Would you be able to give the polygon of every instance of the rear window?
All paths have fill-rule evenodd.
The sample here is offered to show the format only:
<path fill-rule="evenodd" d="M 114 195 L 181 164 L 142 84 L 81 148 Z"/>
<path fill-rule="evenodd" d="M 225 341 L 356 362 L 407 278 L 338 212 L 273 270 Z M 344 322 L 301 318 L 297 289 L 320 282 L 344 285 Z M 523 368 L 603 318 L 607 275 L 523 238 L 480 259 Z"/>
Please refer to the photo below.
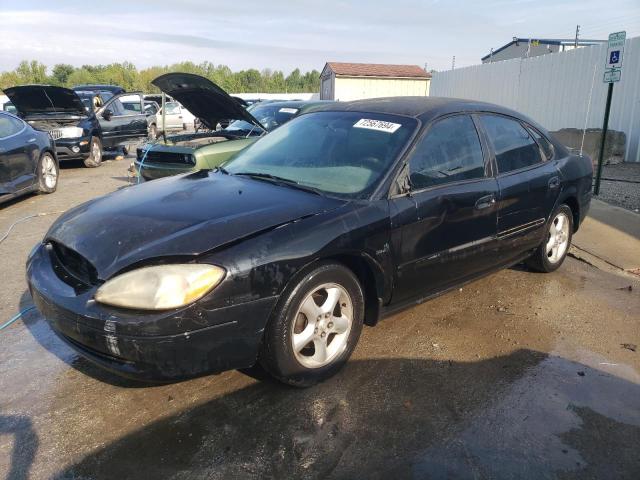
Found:
<path fill-rule="evenodd" d="M 10 116 L 6 115 L 0 114 L 0 138 L 5 138 L 16 134 L 23 130 L 24 126 L 23 122 Z"/>

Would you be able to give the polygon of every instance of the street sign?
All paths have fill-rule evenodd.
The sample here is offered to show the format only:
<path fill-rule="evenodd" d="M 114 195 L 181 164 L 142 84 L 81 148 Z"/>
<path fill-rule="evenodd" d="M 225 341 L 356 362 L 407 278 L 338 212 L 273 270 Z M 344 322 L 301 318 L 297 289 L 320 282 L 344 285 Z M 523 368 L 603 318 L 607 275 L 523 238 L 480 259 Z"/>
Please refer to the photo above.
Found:
<path fill-rule="evenodd" d="M 611 69 L 609 70 L 605 70 L 603 81 L 605 83 L 610 83 L 619 82 L 621 77 L 621 70 L 619 69 Z"/>
<path fill-rule="evenodd" d="M 611 33 L 609 36 L 605 68 L 609 69 L 614 68 L 622 68 L 624 47 L 626 38 L 626 31 Z"/>

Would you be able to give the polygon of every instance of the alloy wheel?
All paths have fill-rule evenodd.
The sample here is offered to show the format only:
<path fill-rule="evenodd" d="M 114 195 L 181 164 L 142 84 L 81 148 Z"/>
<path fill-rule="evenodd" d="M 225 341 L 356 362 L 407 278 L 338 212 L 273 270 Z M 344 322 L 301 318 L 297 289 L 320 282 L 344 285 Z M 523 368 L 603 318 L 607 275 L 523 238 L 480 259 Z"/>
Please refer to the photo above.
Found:
<path fill-rule="evenodd" d="M 553 264 L 561 261 L 568 247 L 569 239 L 569 228 L 570 222 L 568 216 L 563 212 L 559 212 L 553 220 L 550 226 L 548 238 L 545 251 L 549 262 Z"/>
<path fill-rule="evenodd" d="M 42 159 L 42 175 L 45 186 L 49 189 L 52 189 L 56 186 L 58 173 L 56 163 L 50 155 L 45 155 Z"/>
<path fill-rule="evenodd" d="M 300 364 L 308 368 L 319 368 L 329 364 L 343 352 L 347 346 L 350 331 L 352 326 L 354 310 L 352 299 L 346 290 L 340 285 L 327 283 L 319 286 L 309 293 L 301 303 L 294 318 L 291 335 L 292 346 L 295 357 Z"/>

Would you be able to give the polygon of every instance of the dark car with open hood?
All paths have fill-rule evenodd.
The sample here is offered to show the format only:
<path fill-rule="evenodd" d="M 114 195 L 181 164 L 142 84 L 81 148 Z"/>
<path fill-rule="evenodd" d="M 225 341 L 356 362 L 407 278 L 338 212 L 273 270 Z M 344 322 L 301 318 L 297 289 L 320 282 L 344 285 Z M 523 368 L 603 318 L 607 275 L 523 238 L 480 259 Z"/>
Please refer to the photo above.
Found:
<path fill-rule="evenodd" d="M 101 163 L 104 150 L 111 150 L 147 137 L 147 121 L 143 108 L 143 99 L 141 94 L 133 93 L 114 93 L 120 90 L 94 90 L 98 87 L 104 89 L 106 86 L 86 86 L 87 90 L 76 90 L 50 85 L 26 85 L 3 89 L 15 107 L 19 116 L 34 128 L 48 132 L 55 142 L 59 161 L 81 159 L 87 167 L 98 167 Z M 121 99 L 126 97 L 131 102 L 138 102 L 140 109 L 126 109 Z"/>
<path fill-rule="evenodd" d="M 493 271 L 523 261 L 537 271 L 552 272 L 562 264 L 571 241 L 590 205 L 592 169 L 590 158 L 572 155 L 539 125 L 516 112 L 493 105 L 469 101 L 423 97 L 397 97 L 331 104 L 293 119 L 241 151 L 219 169 L 175 176 L 124 189 L 74 208 L 60 217 L 27 259 L 27 278 L 34 302 L 59 336 L 94 363 L 128 376 L 168 380 L 257 364 L 283 382 L 304 387 L 331 376 L 346 362 L 355 347 L 364 324 L 374 326 L 381 317 L 434 296 Z"/>

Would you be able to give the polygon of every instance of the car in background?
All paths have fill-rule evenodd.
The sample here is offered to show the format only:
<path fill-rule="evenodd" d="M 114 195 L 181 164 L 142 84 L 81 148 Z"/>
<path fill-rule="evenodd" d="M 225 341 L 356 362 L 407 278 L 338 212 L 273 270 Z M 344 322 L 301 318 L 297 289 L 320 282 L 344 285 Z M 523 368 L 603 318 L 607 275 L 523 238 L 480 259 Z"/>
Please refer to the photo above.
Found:
<path fill-rule="evenodd" d="M 179 95 L 184 95 L 199 108 L 198 116 L 209 130 L 201 131 L 191 134 L 172 136 L 142 146 L 137 149 L 134 168 L 143 181 L 198 170 L 215 168 L 234 154 L 254 142 L 257 138 L 287 122 L 296 116 L 332 102 L 328 101 L 320 101 L 260 102 L 246 109 L 206 78 L 195 76 L 198 88 L 193 87 L 186 92 L 172 91 L 172 96 L 180 100 Z M 233 118 L 230 116 L 226 117 L 227 111 L 236 118 L 226 129 L 216 130 L 221 118 Z M 176 75 L 171 81 L 178 85 L 181 80 L 179 74 L 168 74 Z"/>
<path fill-rule="evenodd" d="M 147 120 L 142 110 L 142 94 L 124 93 L 116 94 L 105 100 L 102 90 L 74 90 L 52 85 L 26 85 L 4 89 L 5 92 L 17 110 L 17 114 L 35 128 L 49 132 L 56 144 L 56 153 L 59 161 L 81 159 L 87 167 L 98 167 L 101 163 L 104 150 L 114 150 L 122 146 L 147 137 Z M 126 109 L 121 100 L 125 96 L 135 103 L 137 98 L 140 108 Z"/>
<path fill-rule="evenodd" d="M 104 101 L 109 100 L 111 97 L 125 93 L 126 91 L 123 87 L 115 85 L 95 84 L 85 84 L 83 85 L 79 85 L 72 87 L 72 90 L 79 92 L 92 92 L 99 93 Z"/>
<path fill-rule="evenodd" d="M 563 265 L 573 236 L 586 216 L 591 200 L 593 167 L 588 157 L 573 155 L 538 124 L 510 109 L 480 102 L 436 97 L 392 97 L 331 104 L 297 117 L 256 141 L 216 170 L 195 172 L 112 192 L 60 216 L 27 260 L 27 278 L 34 303 L 60 337 L 79 353 L 100 366 L 123 375 L 149 379 L 168 380 L 257 365 L 282 382 L 303 388 L 324 380 L 341 370 L 355 348 L 364 324 L 374 326 L 382 318 L 524 260 L 534 271 L 551 272 Z M 511 286 L 499 285 L 505 295 Z M 53 272 L 68 271 L 68 278 Z"/>
<path fill-rule="evenodd" d="M 0 203 L 18 196 L 35 191 L 46 193 L 51 193 L 55 191 L 58 183 L 59 171 L 54 142 L 47 132 L 37 130 L 15 115 L 2 111 L 0 115 Z"/>

